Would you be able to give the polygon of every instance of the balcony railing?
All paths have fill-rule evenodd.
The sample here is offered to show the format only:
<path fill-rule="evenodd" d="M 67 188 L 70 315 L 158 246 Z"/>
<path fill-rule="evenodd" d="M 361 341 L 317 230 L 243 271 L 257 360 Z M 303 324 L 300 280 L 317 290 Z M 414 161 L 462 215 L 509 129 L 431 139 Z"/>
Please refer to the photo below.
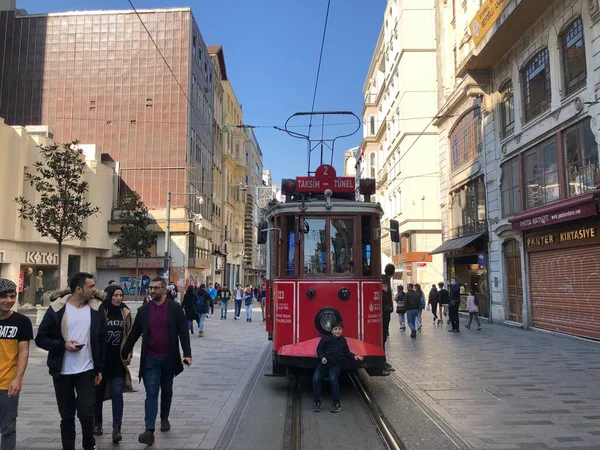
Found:
<path fill-rule="evenodd" d="M 448 239 L 454 239 L 470 235 L 487 232 L 488 228 L 487 224 L 487 220 L 482 220 L 480 221 L 471 223 L 454 228 L 449 231 Z"/>

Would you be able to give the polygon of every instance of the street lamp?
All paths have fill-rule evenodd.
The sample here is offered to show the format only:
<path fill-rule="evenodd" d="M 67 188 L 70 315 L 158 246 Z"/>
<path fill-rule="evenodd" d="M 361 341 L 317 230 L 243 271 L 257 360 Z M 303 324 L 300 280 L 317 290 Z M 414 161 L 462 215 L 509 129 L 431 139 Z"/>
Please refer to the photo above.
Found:
<path fill-rule="evenodd" d="M 170 220 L 171 198 L 173 196 L 195 196 L 199 204 L 204 204 L 204 198 L 195 193 L 173 193 L 169 190 L 167 193 L 166 220 L 165 243 L 164 268 L 164 277 L 167 283 L 169 282 L 170 274 Z M 200 216 L 201 219 L 201 215 L 197 214 L 196 216 Z"/>

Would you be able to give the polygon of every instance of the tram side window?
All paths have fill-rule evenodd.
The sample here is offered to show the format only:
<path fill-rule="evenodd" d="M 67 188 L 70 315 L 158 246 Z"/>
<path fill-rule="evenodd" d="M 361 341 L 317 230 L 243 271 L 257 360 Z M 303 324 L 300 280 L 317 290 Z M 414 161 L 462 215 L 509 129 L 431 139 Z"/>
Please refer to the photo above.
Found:
<path fill-rule="evenodd" d="M 288 216 L 286 219 L 287 241 L 286 254 L 286 276 L 295 276 L 295 267 L 296 245 L 296 233 L 295 216 Z"/>
<path fill-rule="evenodd" d="M 354 229 L 354 223 L 353 219 L 330 219 L 330 236 L 331 240 L 330 253 L 330 257 L 332 273 L 354 273 L 353 249 Z"/>
<path fill-rule="evenodd" d="M 309 218 L 311 219 L 304 219 L 304 258 L 303 265 L 305 274 L 318 274 L 327 272 L 326 249 L 326 219 Z"/>
<path fill-rule="evenodd" d="M 372 216 L 362 216 L 361 221 L 361 239 L 362 261 L 362 272 L 363 276 L 371 276 L 372 272 Z"/>

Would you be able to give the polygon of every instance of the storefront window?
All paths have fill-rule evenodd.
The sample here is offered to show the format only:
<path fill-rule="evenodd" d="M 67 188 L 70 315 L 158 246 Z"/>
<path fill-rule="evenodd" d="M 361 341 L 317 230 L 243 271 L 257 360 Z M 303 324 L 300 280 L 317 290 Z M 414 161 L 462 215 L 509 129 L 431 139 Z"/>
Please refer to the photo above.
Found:
<path fill-rule="evenodd" d="M 353 219 L 330 219 L 330 239 L 331 237 L 330 256 L 331 267 L 333 273 L 353 273 L 353 255 L 354 223 Z"/>
<path fill-rule="evenodd" d="M 555 138 L 552 138 L 525 152 L 524 157 L 525 204 L 527 209 L 532 208 L 557 201 L 560 197 L 560 188 L 558 174 L 558 164 Z"/>
<path fill-rule="evenodd" d="M 521 183 L 519 169 L 520 158 L 516 157 L 506 163 L 502 167 L 502 177 L 501 181 L 502 197 L 502 206 L 503 216 L 506 217 L 521 211 Z"/>
<path fill-rule="evenodd" d="M 303 265 L 304 269 L 304 274 L 318 274 L 327 272 L 326 251 L 326 220 L 319 218 L 311 218 L 309 219 L 304 219 L 304 261 Z"/>
<path fill-rule="evenodd" d="M 567 129 L 564 134 L 564 147 L 565 167 L 567 186 L 566 192 L 569 197 L 580 195 L 594 190 L 594 181 L 598 170 L 598 148 L 590 126 L 590 120 L 589 118 Z"/>

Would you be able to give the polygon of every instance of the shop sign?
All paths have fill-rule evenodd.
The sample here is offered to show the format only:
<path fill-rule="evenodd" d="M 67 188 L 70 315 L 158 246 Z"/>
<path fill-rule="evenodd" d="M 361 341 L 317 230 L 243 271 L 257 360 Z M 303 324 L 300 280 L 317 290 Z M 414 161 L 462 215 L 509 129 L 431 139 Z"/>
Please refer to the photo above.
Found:
<path fill-rule="evenodd" d="M 41 252 L 37 252 L 33 251 L 34 252 L 26 252 L 25 263 L 29 264 L 48 265 L 58 265 L 58 253 Z"/>
<path fill-rule="evenodd" d="M 541 249 L 555 247 L 584 244 L 594 240 L 600 237 L 600 231 L 597 224 L 592 225 L 588 225 L 562 231 L 556 231 L 533 236 L 527 236 L 525 242 L 527 249 Z"/>
<path fill-rule="evenodd" d="M 576 206 L 559 211 L 542 214 L 535 216 L 526 218 L 512 222 L 512 228 L 515 230 L 523 230 L 560 223 L 573 220 L 580 218 L 592 216 L 596 214 L 596 207 L 594 201 L 583 205 Z"/>
<path fill-rule="evenodd" d="M 136 268 L 136 258 L 96 258 L 96 269 L 127 269 Z M 139 269 L 160 269 L 164 267 L 164 258 L 139 258 Z"/>
<path fill-rule="evenodd" d="M 329 189 L 333 192 L 342 193 L 355 193 L 355 178 L 351 177 L 338 177 L 333 166 L 325 164 L 320 166 L 316 169 L 314 177 L 296 177 L 297 185 L 296 192 L 313 193 L 321 193 L 328 189 Z"/>
<path fill-rule="evenodd" d="M 476 247 L 472 246 L 468 246 L 461 249 L 453 250 L 454 251 L 445 252 L 446 255 L 451 257 L 452 256 L 463 255 L 470 254 L 478 252 L 477 251 Z"/>
<path fill-rule="evenodd" d="M 486 0 L 479 9 L 475 15 L 469 26 L 475 47 L 480 42 L 485 35 L 492 27 L 500 16 L 502 12 L 510 2 L 510 0 Z"/>
<path fill-rule="evenodd" d="M 429 253 L 425 252 L 404 252 L 406 253 L 401 253 L 397 255 L 393 255 L 393 262 L 397 264 L 405 263 L 418 262 L 432 262 L 432 257 Z"/>

